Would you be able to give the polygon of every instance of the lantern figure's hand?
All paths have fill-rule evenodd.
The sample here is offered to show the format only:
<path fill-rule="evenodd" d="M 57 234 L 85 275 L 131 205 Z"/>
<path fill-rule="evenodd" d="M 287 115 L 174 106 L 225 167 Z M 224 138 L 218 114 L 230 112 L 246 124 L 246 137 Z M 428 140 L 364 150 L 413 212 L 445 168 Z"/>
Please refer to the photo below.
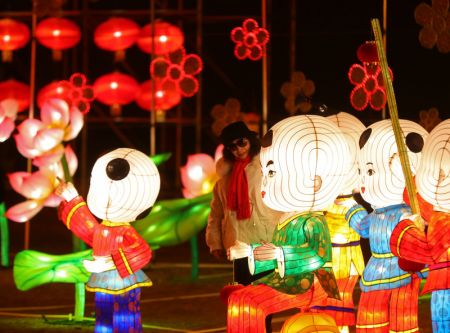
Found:
<path fill-rule="evenodd" d="M 252 254 L 252 249 L 250 245 L 239 241 L 236 241 L 234 245 L 230 247 L 227 251 L 227 256 L 230 261 L 236 259 L 238 259 L 251 256 Z"/>
<path fill-rule="evenodd" d="M 255 260 L 259 261 L 263 261 L 276 259 L 278 258 L 278 254 L 281 249 L 280 249 L 273 244 L 271 243 L 262 243 L 264 244 L 260 246 L 255 248 L 254 251 Z"/>
<path fill-rule="evenodd" d="M 111 256 L 94 256 L 94 260 L 85 260 L 84 259 L 83 264 L 87 271 L 91 272 L 92 273 L 98 273 L 110 270 L 115 269 L 115 265 L 113 261 Z"/>
<path fill-rule="evenodd" d="M 402 214 L 401 220 L 409 220 L 414 223 L 414 225 L 420 229 L 423 232 L 427 223 L 426 222 L 421 216 L 420 214 L 404 214 L 403 216 Z"/>
<path fill-rule="evenodd" d="M 55 189 L 54 193 L 58 196 L 69 202 L 73 199 L 78 196 L 78 193 L 73 184 L 69 182 L 65 183 L 67 182 L 60 181 L 60 182 Z"/>

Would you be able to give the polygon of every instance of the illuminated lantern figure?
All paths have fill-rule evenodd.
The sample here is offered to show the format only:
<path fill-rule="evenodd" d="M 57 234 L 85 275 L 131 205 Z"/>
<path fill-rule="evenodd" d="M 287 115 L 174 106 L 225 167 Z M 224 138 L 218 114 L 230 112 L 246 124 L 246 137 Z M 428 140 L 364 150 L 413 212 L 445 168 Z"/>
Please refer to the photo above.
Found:
<path fill-rule="evenodd" d="M 2 60 L 9 63 L 12 59 L 12 51 L 16 50 L 25 46 L 28 42 L 30 38 L 30 34 L 29 29 L 26 25 L 18 21 L 6 18 L 4 19 L 0 19 L 0 49 L 2 52 Z"/>
<path fill-rule="evenodd" d="M 30 104 L 30 88 L 27 84 L 11 79 L 1 82 L 0 82 L 0 101 L 7 99 L 14 99 L 18 104 L 18 112 L 22 111 L 27 110 Z"/>
<path fill-rule="evenodd" d="M 338 333 L 340 332 L 335 323 L 332 317 L 324 313 L 299 313 L 289 318 L 289 319 L 284 323 L 280 333 L 310 333 L 314 332 L 327 333 Z"/>
<path fill-rule="evenodd" d="M 102 23 L 95 29 L 94 36 L 94 41 L 97 46 L 102 49 L 115 52 L 115 61 L 122 61 L 125 56 L 125 50 L 135 44 L 139 35 L 139 26 L 132 20 L 125 18 L 111 18 Z"/>
<path fill-rule="evenodd" d="M 158 55 L 163 55 L 174 51 L 182 47 L 184 42 L 184 35 L 180 28 L 167 22 L 158 21 L 153 24 L 147 24 L 141 29 L 137 41 L 137 45 L 143 52 Z"/>
<path fill-rule="evenodd" d="M 374 211 L 368 215 L 366 211 L 358 205 L 351 208 L 347 213 L 346 217 L 350 222 L 350 226 L 358 232 L 361 237 L 369 238 L 370 248 L 372 255 L 364 270 L 360 283 L 361 293 L 357 316 L 357 332 L 413 332 L 418 330 L 417 316 L 419 279 L 410 272 L 405 271 L 399 267 L 398 260 L 391 252 L 389 242 L 392 232 L 404 214 L 410 214 L 411 210 L 403 201 L 403 191 L 405 187 L 405 180 L 399 158 L 392 125 L 390 120 L 382 120 L 371 125 L 362 134 L 359 141 L 360 192 L 365 201 L 373 207 Z M 412 171 L 416 171 L 419 164 L 424 141 L 428 133 L 419 125 L 411 121 L 400 119 L 400 126 L 402 130 Z"/>
<path fill-rule="evenodd" d="M 348 331 L 348 326 L 356 324 L 355 308 L 353 302 L 353 291 L 356 284 L 364 269 L 364 260 L 360 244 L 360 237 L 354 230 L 350 228 L 349 222 L 346 218 L 346 214 L 349 209 L 357 204 L 353 197 L 352 193 L 358 186 L 358 143 L 361 133 L 365 130 L 365 126 L 355 117 L 349 113 L 341 112 L 340 113 L 327 117 L 337 125 L 343 134 L 348 144 L 349 150 L 348 158 L 350 162 L 350 167 L 339 195 L 327 209 L 325 215 L 330 233 L 332 244 L 332 263 L 333 271 L 336 277 L 340 293 L 341 300 L 337 300 L 332 298 L 327 299 L 327 305 L 323 307 L 315 307 L 325 311 L 334 318 L 341 331 Z"/>
<path fill-rule="evenodd" d="M 58 18 L 54 17 L 45 19 L 39 22 L 36 28 L 36 37 L 40 44 L 53 50 L 53 59 L 58 61 L 62 59 L 62 50 L 68 49 L 74 47 L 80 41 L 81 37 L 80 28 L 73 21 L 63 18 Z"/>
<path fill-rule="evenodd" d="M 97 100 L 104 104 L 111 106 L 111 115 L 117 117 L 121 115 L 121 106 L 133 102 L 139 89 L 139 83 L 132 77 L 123 73 L 115 72 L 116 73 L 107 74 L 100 77 L 94 82 L 94 91 Z"/>
<path fill-rule="evenodd" d="M 431 301 L 431 308 L 433 332 L 448 332 L 450 328 L 450 315 L 448 310 L 450 306 L 450 282 L 449 278 L 450 244 L 450 235 L 449 231 L 450 225 L 450 118 L 435 127 L 426 140 L 423 150 L 421 164 L 416 176 L 417 188 L 420 195 L 426 201 L 422 201 L 421 214 L 428 222 L 428 228 L 426 233 L 416 227 L 411 217 L 400 222 L 394 230 L 390 242 L 392 252 L 397 256 L 409 260 L 428 264 L 429 273 L 422 293 L 432 292 Z"/>
<path fill-rule="evenodd" d="M 155 203 L 160 187 L 160 178 L 157 168 L 148 156 L 136 150 L 125 148 L 119 148 L 104 155 L 97 160 L 92 170 L 87 204 L 71 183 L 61 183 L 55 192 L 65 199 L 60 206 L 61 219 L 67 228 L 93 248 L 93 260 L 86 260 L 82 263 L 88 271 L 92 273 L 86 287 L 88 291 L 95 292 L 96 323 L 95 332 L 142 332 L 140 309 L 140 287 L 153 285 L 142 269 L 151 260 L 152 254 L 150 247 L 130 224 Z M 95 217 L 104 220 L 99 224 Z"/>
<path fill-rule="evenodd" d="M 250 271 L 255 274 L 271 269 L 275 271 L 245 287 L 231 293 L 228 303 L 228 332 L 265 332 L 265 316 L 292 308 L 307 308 L 313 305 L 322 304 L 327 297 L 339 298 L 339 293 L 331 266 L 331 241 L 325 218 L 322 211 L 332 203 L 339 193 L 348 170 L 348 146 L 338 127 L 326 117 L 301 115 L 287 118 L 275 124 L 263 138 L 260 156 L 263 174 L 262 189 L 263 202 L 270 208 L 284 212 L 274 232 L 272 243 L 252 244 L 239 243 L 230 248 L 229 259 L 248 257 Z"/>

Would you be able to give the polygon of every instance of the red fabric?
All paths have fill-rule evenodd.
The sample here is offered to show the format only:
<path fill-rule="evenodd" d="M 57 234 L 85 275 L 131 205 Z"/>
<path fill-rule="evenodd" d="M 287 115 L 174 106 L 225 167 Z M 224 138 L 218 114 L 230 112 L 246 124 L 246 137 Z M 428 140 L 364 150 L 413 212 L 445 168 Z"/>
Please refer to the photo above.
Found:
<path fill-rule="evenodd" d="M 227 195 L 227 205 L 229 209 L 236 212 L 238 220 L 242 220 L 250 218 L 250 205 L 248 189 L 248 184 L 247 177 L 245 171 L 245 167 L 250 163 L 250 156 L 245 159 L 241 160 L 240 159 L 235 161 L 233 167 Z"/>
<path fill-rule="evenodd" d="M 416 193 L 416 195 L 420 210 L 420 214 L 427 223 L 430 219 L 433 212 L 433 206 L 422 198 L 419 193 Z M 407 190 L 405 187 L 403 194 L 403 199 L 407 205 L 410 205 L 410 202 Z"/>

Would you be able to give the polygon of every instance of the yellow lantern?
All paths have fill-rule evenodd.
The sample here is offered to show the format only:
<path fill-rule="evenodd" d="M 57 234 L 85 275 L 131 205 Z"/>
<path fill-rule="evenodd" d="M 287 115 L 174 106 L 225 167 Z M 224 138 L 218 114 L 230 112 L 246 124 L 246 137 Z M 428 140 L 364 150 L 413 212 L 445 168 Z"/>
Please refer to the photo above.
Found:
<path fill-rule="evenodd" d="M 280 333 L 311 333 L 315 332 L 326 333 L 340 333 L 333 318 L 325 313 L 310 313 L 299 313 L 289 318 L 283 325 Z"/>

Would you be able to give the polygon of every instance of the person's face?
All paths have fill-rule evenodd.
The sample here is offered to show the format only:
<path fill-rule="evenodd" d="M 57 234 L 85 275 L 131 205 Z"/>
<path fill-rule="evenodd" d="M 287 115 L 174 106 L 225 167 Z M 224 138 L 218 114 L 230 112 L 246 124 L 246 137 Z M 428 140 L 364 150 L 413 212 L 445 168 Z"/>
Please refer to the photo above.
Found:
<path fill-rule="evenodd" d="M 248 139 L 246 138 L 241 138 L 234 140 L 232 143 L 228 144 L 226 148 L 233 154 L 236 159 L 246 159 L 249 154 L 250 147 L 250 143 Z"/>

